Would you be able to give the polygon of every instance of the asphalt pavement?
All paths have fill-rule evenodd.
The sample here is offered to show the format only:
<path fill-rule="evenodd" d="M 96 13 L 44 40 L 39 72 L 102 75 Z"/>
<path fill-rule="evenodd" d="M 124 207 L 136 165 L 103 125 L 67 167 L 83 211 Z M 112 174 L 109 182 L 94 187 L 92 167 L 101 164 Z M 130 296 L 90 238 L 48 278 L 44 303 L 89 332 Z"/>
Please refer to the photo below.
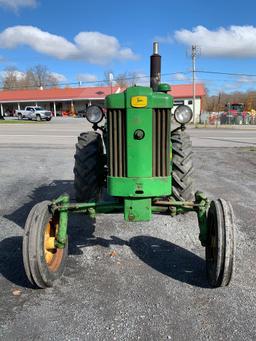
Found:
<path fill-rule="evenodd" d="M 88 129 L 89 125 L 84 119 L 57 119 L 50 122 L 24 125 L 0 125 L 0 271 L 0 340 L 175 340 L 256 340 L 256 242 L 255 214 L 256 190 L 255 176 L 256 162 L 256 142 L 255 131 L 241 131 L 210 129 L 189 129 L 194 144 L 195 188 L 202 190 L 211 198 L 221 197 L 232 202 L 237 224 L 236 235 L 237 239 L 236 268 L 232 283 L 226 288 L 211 289 L 208 285 L 205 273 L 204 251 L 198 240 L 198 228 L 195 214 L 191 213 L 173 218 L 157 215 L 149 223 L 126 223 L 121 214 L 111 215 L 100 215 L 93 221 L 81 215 L 71 216 L 69 223 L 69 254 L 64 275 L 54 288 L 39 291 L 31 288 L 24 274 L 21 252 L 22 236 L 26 218 L 33 205 L 39 201 L 51 199 L 66 191 L 73 197 L 73 164 L 74 144 L 79 133 Z"/>
<path fill-rule="evenodd" d="M 81 131 L 85 131 L 92 128 L 90 124 L 85 118 L 53 118 L 51 122 L 43 122 L 31 124 L 19 124 L 17 120 L 17 124 L 0 124 L 0 144 L 21 144 L 19 145 L 30 144 L 34 145 L 37 144 L 46 144 L 60 146 L 58 145 L 74 146 L 77 140 L 77 136 Z M 252 128 L 250 126 L 240 127 L 236 126 L 235 129 L 229 128 L 225 129 L 219 128 L 209 128 L 205 129 L 201 128 L 196 129 L 189 127 L 188 130 L 192 140 L 194 147 L 229 147 L 256 146 L 256 127 Z"/>

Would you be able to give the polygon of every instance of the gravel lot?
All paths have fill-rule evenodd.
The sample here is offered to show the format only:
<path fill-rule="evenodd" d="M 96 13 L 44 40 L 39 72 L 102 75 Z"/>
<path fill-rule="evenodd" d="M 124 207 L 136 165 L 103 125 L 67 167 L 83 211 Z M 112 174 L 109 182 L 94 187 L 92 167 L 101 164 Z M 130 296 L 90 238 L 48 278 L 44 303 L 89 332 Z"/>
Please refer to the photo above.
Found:
<path fill-rule="evenodd" d="M 193 213 L 177 217 L 157 216 L 149 223 L 125 223 L 121 215 L 98 215 L 96 223 L 81 215 L 71 217 L 69 225 L 70 242 L 68 259 L 64 276 L 55 287 L 44 290 L 33 290 L 25 278 L 22 262 L 21 249 L 23 228 L 28 212 L 34 204 L 42 200 L 51 199 L 64 192 L 68 192 L 73 195 L 72 180 L 73 157 L 74 149 L 71 141 L 55 145 L 51 142 L 19 145 L 5 140 L 0 143 L 0 165 L 1 169 L 0 186 L 0 284 L 1 288 L 0 303 L 0 340 L 194 340 L 256 340 L 256 334 L 256 236 L 255 221 L 256 185 L 255 181 L 256 149 L 247 146 L 234 148 L 196 147 L 194 153 L 196 188 L 203 190 L 212 198 L 222 197 L 232 202 L 237 220 L 237 240 L 236 269 L 232 284 L 224 289 L 212 289 L 208 287 L 205 274 L 204 250 L 199 243 L 196 217 Z M 80 130 L 66 123 L 66 132 L 55 133 L 62 136 L 72 130 Z M 201 129 L 192 131 L 193 139 L 200 133 Z M 21 290 L 21 295 L 14 296 L 15 289 Z M 50 129 L 61 129 L 54 125 L 49 125 Z M 35 125 L 33 135 L 39 134 Z"/>

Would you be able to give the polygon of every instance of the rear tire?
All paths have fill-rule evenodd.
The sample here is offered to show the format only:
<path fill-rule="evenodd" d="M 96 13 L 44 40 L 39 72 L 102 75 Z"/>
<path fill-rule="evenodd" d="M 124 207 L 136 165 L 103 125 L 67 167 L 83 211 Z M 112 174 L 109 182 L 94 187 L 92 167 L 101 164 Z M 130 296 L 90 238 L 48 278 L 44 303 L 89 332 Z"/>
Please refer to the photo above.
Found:
<path fill-rule="evenodd" d="M 183 131 L 177 130 L 171 133 L 172 153 L 172 199 L 179 201 L 190 201 L 194 200 L 193 183 L 193 173 L 192 150 L 192 146 L 189 135 Z"/>
<path fill-rule="evenodd" d="M 22 120 L 23 119 L 22 114 L 18 114 L 18 120 Z"/>
<path fill-rule="evenodd" d="M 78 138 L 78 142 L 76 145 L 75 161 L 74 170 L 74 179 L 75 197 L 78 202 L 83 202 L 98 201 L 104 179 L 103 149 L 102 136 L 98 133 L 94 132 L 90 131 L 90 132 L 81 133 Z"/>
<path fill-rule="evenodd" d="M 41 121 L 41 116 L 40 115 L 36 115 L 36 121 Z"/>

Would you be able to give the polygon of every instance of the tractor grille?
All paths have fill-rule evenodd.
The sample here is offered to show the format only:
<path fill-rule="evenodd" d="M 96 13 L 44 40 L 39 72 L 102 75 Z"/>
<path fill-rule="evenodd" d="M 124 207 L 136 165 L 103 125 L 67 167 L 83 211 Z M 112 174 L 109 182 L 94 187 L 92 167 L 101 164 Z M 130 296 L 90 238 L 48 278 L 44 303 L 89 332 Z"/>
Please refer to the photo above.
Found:
<path fill-rule="evenodd" d="M 109 161 L 108 165 L 109 171 L 109 176 L 118 177 L 127 177 L 126 128 L 126 116 L 124 109 L 109 109 L 107 113 L 108 129 L 108 151 Z M 153 159 L 152 168 L 152 177 L 165 177 L 170 175 L 170 114 L 168 109 L 153 109 L 153 130 L 152 161 Z"/>
<path fill-rule="evenodd" d="M 107 111 L 108 124 L 109 148 L 108 152 L 109 158 L 109 175 L 116 177 L 127 177 L 126 156 L 126 137 L 125 110 L 121 109 L 112 109 Z"/>
<path fill-rule="evenodd" d="M 152 177 L 165 177 L 170 175 L 170 115 L 169 110 L 165 109 L 153 109 L 153 163 L 152 168 L 153 166 L 153 172 Z"/>

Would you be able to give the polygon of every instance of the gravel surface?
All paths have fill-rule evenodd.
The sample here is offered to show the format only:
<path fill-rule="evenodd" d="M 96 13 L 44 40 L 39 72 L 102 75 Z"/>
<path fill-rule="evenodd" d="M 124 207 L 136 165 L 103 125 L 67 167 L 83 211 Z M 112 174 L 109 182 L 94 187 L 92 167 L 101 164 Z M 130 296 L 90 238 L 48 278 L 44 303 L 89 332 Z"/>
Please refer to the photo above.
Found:
<path fill-rule="evenodd" d="M 26 279 L 22 263 L 21 249 L 23 229 L 28 212 L 34 204 L 42 200 L 51 199 L 64 192 L 72 193 L 73 146 L 11 146 L 1 145 L 0 150 L 1 155 L 0 202 L 0 283 L 1 288 L 0 305 L 0 340 L 193 340 L 256 340 L 256 334 L 256 246 L 255 217 L 256 187 L 255 180 L 256 148 L 195 148 L 194 155 L 196 188 L 203 190 L 212 198 L 222 197 L 232 202 L 237 220 L 237 238 L 236 271 L 231 285 L 227 288 L 209 289 L 205 274 L 204 250 L 198 240 L 198 228 L 195 214 L 191 213 L 173 218 L 166 216 L 155 216 L 149 223 L 125 223 L 121 215 L 99 215 L 96 222 L 81 215 L 71 217 L 69 225 L 69 256 L 63 278 L 52 288 L 41 290 L 32 289 Z"/>

